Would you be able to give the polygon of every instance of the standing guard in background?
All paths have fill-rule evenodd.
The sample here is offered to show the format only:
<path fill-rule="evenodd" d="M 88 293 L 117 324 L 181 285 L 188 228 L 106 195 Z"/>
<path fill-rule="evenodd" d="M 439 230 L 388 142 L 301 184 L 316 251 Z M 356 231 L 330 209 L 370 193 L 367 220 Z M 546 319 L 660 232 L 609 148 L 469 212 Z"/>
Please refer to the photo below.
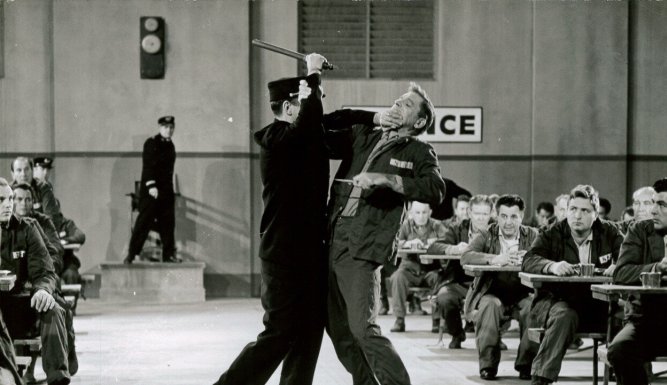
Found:
<path fill-rule="evenodd" d="M 175 255 L 174 229 L 175 225 L 175 219 L 174 208 L 175 198 L 173 182 L 174 167 L 176 156 L 175 148 L 172 139 L 175 128 L 175 120 L 173 116 L 165 116 L 158 119 L 159 134 L 149 138 L 144 142 L 143 155 L 143 162 L 139 200 L 139 214 L 136 220 L 130 241 L 129 252 L 123 263 L 131 264 L 135 257 L 139 255 L 153 223 L 157 221 L 157 227 L 162 244 L 162 256 L 163 262 L 180 262 Z"/>
<path fill-rule="evenodd" d="M 49 176 L 53 167 L 53 159 L 48 157 L 36 157 L 33 159 L 34 165 L 33 174 L 33 178 L 48 184 L 53 189 L 52 184 L 49 179 Z"/>

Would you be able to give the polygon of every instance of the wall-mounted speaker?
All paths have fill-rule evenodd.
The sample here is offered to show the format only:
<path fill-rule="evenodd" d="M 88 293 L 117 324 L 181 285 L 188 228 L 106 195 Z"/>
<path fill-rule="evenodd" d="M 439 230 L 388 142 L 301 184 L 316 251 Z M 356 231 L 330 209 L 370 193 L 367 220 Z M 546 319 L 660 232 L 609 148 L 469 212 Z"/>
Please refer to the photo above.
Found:
<path fill-rule="evenodd" d="M 163 18 L 151 16 L 150 17 L 140 17 L 140 75 L 142 79 L 159 79 L 164 78 L 165 68 L 165 23 Z"/>

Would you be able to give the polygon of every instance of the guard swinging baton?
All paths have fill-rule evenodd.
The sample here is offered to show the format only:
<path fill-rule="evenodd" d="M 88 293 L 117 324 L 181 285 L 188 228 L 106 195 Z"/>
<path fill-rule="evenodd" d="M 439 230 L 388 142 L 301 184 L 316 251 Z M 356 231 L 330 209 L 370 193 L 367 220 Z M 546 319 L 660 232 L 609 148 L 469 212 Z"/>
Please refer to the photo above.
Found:
<path fill-rule="evenodd" d="M 287 49 L 262 41 L 258 39 L 253 39 L 252 44 L 258 47 L 262 48 L 284 55 L 297 59 L 305 61 L 306 55 L 298 52 Z M 325 61 L 322 66 L 322 70 L 334 70 L 336 67 L 332 64 Z"/>

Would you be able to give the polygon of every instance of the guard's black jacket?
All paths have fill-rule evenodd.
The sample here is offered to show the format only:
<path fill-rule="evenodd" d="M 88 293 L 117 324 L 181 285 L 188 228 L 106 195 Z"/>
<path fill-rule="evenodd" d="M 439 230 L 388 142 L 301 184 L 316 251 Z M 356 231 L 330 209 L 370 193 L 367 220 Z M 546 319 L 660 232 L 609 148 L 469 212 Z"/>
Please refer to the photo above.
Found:
<path fill-rule="evenodd" d="M 145 140 L 143 151 L 143 162 L 140 195 L 146 197 L 148 190 L 152 187 L 157 187 L 159 194 L 164 194 L 173 193 L 173 181 L 174 167 L 176 156 L 175 148 L 173 142 L 164 138 L 159 134 Z"/>
<path fill-rule="evenodd" d="M 260 167 L 263 190 L 264 211 L 262 216 L 260 228 L 261 241 L 259 255 L 263 260 L 285 266 L 302 266 L 304 262 L 313 262 L 324 257 L 324 244 L 326 224 L 325 214 L 329 172 L 328 152 L 324 144 L 324 132 L 321 124 L 323 112 L 321 101 L 320 74 L 312 74 L 305 79 L 312 90 L 311 96 L 301 101 L 301 109 L 297 118 L 293 123 L 277 120 L 255 133 L 254 138 L 257 144 L 261 146 L 260 155 Z"/>

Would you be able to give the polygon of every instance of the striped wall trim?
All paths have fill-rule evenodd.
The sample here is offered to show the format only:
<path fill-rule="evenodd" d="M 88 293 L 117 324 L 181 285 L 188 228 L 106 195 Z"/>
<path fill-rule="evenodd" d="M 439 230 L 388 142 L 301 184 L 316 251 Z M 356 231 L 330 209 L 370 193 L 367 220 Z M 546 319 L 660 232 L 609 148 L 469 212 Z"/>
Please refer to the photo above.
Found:
<path fill-rule="evenodd" d="M 18 156 L 50 156 L 56 158 L 142 158 L 142 152 L 138 151 L 123 152 L 103 151 L 87 152 L 83 151 L 81 152 L 24 152 L 20 153 L 16 152 L 10 152 L 0 153 L 0 158 L 14 158 Z M 177 151 L 177 158 L 221 158 L 244 159 L 250 158 L 255 159 L 259 158 L 259 153 L 235 152 L 181 152 Z"/>
<path fill-rule="evenodd" d="M 663 155 L 438 155 L 438 159 L 444 161 L 497 161 L 667 161 L 667 156 Z"/>
<path fill-rule="evenodd" d="M 667 155 L 438 155 L 438 159 L 444 161 L 556 161 L 667 161 Z M 103 151 L 87 152 L 84 151 L 80 152 L 4 152 L 0 153 L 0 159 L 11 159 L 21 156 L 49 156 L 57 158 L 140 158 L 143 154 L 138 151 L 123 152 Z M 204 158 L 255 159 L 259 159 L 259 153 L 235 152 L 177 152 L 177 158 Z"/>

